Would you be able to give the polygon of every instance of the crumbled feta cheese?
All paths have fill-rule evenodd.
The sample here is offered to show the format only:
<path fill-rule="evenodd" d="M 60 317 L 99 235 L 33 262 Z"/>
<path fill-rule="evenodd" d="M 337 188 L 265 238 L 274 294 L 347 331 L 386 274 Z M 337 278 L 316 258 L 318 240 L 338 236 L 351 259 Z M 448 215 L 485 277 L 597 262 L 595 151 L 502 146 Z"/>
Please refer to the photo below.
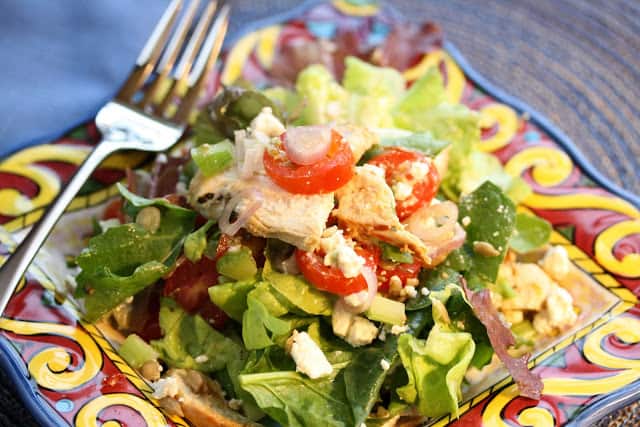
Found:
<path fill-rule="evenodd" d="M 340 269 L 346 278 L 351 278 L 356 277 L 360 274 L 365 262 L 364 258 L 358 255 L 354 249 L 354 243 L 350 240 L 344 238 L 343 231 L 334 226 L 326 229 L 320 241 L 320 247 L 325 253 L 324 264 L 328 266 L 332 266 Z"/>
<path fill-rule="evenodd" d="M 344 302 L 348 305 L 355 308 L 357 307 L 361 307 L 367 302 L 369 295 L 368 290 L 363 290 L 358 292 L 350 294 L 344 297 L 343 298 Z"/>
<path fill-rule="evenodd" d="M 199 355 L 194 359 L 196 363 L 206 363 L 209 359 L 207 355 L 203 354 Z"/>
<path fill-rule="evenodd" d="M 408 183 L 400 181 L 393 184 L 391 188 L 393 192 L 395 199 L 400 201 L 408 199 L 412 195 L 413 191 L 413 186 Z"/>
<path fill-rule="evenodd" d="M 404 289 L 404 290 L 406 294 L 409 298 L 416 298 L 418 294 L 417 291 L 414 286 L 406 286 Z"/>
<path fill-rule="evenodd" d="M 573 301 L 572 297 L 566 289 L 556 285 L 557 286 L 553 286 L 547 298 L 545 308 L 536 315 L 533 320 L 533 326 L 536 331 L 543 334 L 551 334 L 558 330 L 571 326 L 577 321 L 577 315 L 573 308 Z"/>
<path fill-rule="evenodd" d="M 426 287 L 424 287 L 420 289 L 420 293 L 424 296 L 428 296 L 430 294 L 430 290 Z"/>
<path fill-rule="evenodd" d="M 570 270 L 571 263 L 566 249 L 562 246 L 553 246 L 547 250 L 543 258 L 539 263 L 543 270 L 556 281 L 561 281 L 566 277 Z"/>
<path fill-rule="evenodd" d="M 380 341 L 384 341 L 386 340 L 386 336 L 387 332 L 385 328 L 381 328 L 379 333 L 378 338 Z"/>
<path fill-rule="evenodd" d="M 162 378 L 155 382 L 151 384 L 153 389 L 152 397 L 156 399 L 161 399 L 167 397 L 175 397 L 179 393 L 180 389 L 180 385 L 175 377 L 165 377 L 167 378 Z"/>
<path fill-rule="evenodd" d="M 380 365 L 383 370 L 384 371 L 385 371 L 389 370 L 390 366 L 390 362 L 385 359 L 383 359 L 380 361 Z"/>
<path fill-rule="evenodd" d="M 270 138 L 279 136 L 286 131 L 283 124 L 274 116 L 270 107 L 264 107 L 261 111 L 252 121 L 250 125 L 251 130 L 259 132 Z"/>
<path fill-rule="evenodd" d="M 346 308 L 339 301 L 334 305 L 334 309 L 332 313 L 332 328 L 335 335 L 343 338 L 346 336 L 355 316 L 354 314 L 346 310 Z"/>
<path fill-rule="evenodd" d="M 418 161 L 416 162 L 412 162 L 409 172 L 415 180 L 419 180 L 423 178 L 423 177 L 427 175 L 430 169 L 430 164 L 424 161 Z"/>
<path fill-rule="evenodd" d="M 296 365 L 296 370 L 307 375 L 310 379 L 315 379 L 329 375 L 333 372 L 333 368 L 322 351 L 309 335 L 305 332 L 299 332 L 295 329 L 290 339 L 291 343 L 290 353 Z"/>
<path fill-rule="evenodd" d="M 461 222 L 463 226 L 467 227 L 471 222 L 471 220 L 469 216 L 466 216 L 462 218 Z"/>
<path fill-rule="evenodd" d="M 357 347 L 369 344 L 378 336 L 378 328 L 369 320 L 361 316 L 355 316 L 347 334 L 344 340 L 355 347 Z"/>
<path fill-rule="evenodd" d="M 390 331 L 393 335 L 398 335 L 407 331 L 408 330 L 408 326 L 406 325 L 400 326 L 402 325 L 393 325 Z"/>

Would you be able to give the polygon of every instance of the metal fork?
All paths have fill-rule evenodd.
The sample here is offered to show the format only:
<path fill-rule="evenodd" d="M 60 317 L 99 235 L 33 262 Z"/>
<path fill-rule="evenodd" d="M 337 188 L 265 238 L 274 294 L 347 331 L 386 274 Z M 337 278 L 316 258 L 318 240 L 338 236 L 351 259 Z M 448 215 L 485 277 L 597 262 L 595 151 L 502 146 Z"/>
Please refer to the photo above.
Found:
<path fill-rule="evenodd" d="M 11 295 L 41 246 L 69 204 L 92 173 L 106 157 L 116 151 L 128 149 L 155 152 L 165 151 L 177 142 L 184 131 L 190 114 L 193 110 L 208 73 L 215 64 L 228 26 L 229 12 L 228 4 L 222 7 L 215 21 L 211 25 L 217 6 L 217 1 L 208 1 L 185 46 L 186 40 L 198 11 L 200 0 L 192 0 L 174 29 L 184 0 L 172 0 L 139 55 L 134 68 L 115 98 L 100 109 L 96 118 L 96 124 L 102 133 L 102 140 L 83 162 L 74 176 L 2 267 L 0 271 L 0 313 L 4 312 Z M 168 78 L 171 88 L 163 93 Z M 178 55 L 181 61 L 175 65 Z M 151 78 L 155 70 L 155 79 Z"/>

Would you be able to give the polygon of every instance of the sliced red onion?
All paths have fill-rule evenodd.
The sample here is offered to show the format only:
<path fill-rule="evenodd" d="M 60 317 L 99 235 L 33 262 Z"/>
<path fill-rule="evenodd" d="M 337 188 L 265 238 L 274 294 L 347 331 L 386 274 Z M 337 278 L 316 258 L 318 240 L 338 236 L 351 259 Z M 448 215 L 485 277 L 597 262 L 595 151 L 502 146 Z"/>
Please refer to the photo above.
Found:
<path fill-rule="evenodd" d="M 453 238 L 455 234 L 458 215 L 458 208 L 456 204 L 450 201 L 433 204 L 429 206 L 425 206 L 421 208 L 408 218 L 407 223 L 407 228 L 410 232 L 418 237 L 424 242 L 429 245 L 438 246 Z"/>
<path fill-rule="evenodd" d="M 255 191 L 243 191 L 233 197 L 227 202 L 219 220 L 219 229 L 225 234 L 232 236 L 236 234 L 242 227 L 244 227 L 252 215 L 259 209 L 263 202 L 261 194 Z M 235 222 L 231 223 L 230 220 L 232 214 L 242 201 L 246 201 L 246 206 L 243 208 Z"/>
<path fill-rule="evenodd" d="M 347 303 L 345 299 L 349 296 L 339 299 L 345 309 L 346 310 L 352 313 L 358 314 L 367 310 L 371 305 L 377 293 L 378 287 L 378 280 L 375 271 L 371 267 L 363 266 L 361 275 L 362 274 L 367 284 L 366 296 L 362 302 L 358 304 Z M 360 291 L 359 293 L 365 291 Z"/>
<path fill-rule="evenodd" d="M 431 249 L 428 254 L 432 261 L 433 266 L 437 265 L 444 261 L 449 254 L 454 250 L 462 246 L 466 238 L 466 232 L 457 222 L 454 226 L 454 234 L 452 238 L 444 241 L 438 246 Z"/>
<path fill-rule="evenodd" d="M 291 162 L 301 165 L 310 165 L 315 163 L 325 157 L 329 149 L 331 141 L 331 128 L 324 126 L 303 126 L 288 128 L 283 138 L 283 143 L 287 156 Z"/>
<path fill-rule="evenodd" d="M 263 163 L 264 147 L 259 144 L 254 144 L 253 146 L 245 148 L 245 152 L 244 159 L 242 165 L 240 169 L 240 177 L 244 179 L 251 178 L 254 174 L 263 170 Z"/>

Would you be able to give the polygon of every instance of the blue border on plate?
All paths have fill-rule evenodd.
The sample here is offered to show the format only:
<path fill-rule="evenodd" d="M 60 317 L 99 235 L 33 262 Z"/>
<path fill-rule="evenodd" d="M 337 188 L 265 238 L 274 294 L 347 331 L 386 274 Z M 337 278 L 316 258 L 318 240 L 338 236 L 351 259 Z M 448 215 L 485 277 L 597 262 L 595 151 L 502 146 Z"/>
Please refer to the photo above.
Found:
<path fill-rule="evenodd" d="M 640 197 L 616 185 L 597 170 L 580 151 L 564 132 L 555 126 L 543 115 L 518 98 L 508 94 L 473 69 L 458 49 L 451 42 L 445 42 L 444 47 L 471 81 L 488 94 L 501 102 L 509 105 L 521 113 L 528 113 L 531 121 L 545 132 L 566 151 L 576 165 L 580 167 L 585 175 L 599 186 L 628 201 L 640 210 Z M 45 402 L 37 391 L 37 386 L 30 381 L 30 376 L 16 349 L 3 337 L 0 341 L 0 366 L 7 376 L 14 384 L 20 400 L 38 422 L 47 426 L 60 426 L 65 421 Z M 640 399 L 640 381 L 636 381 L 622 389 L 601 398 L 568 422 L 565 426 L 577 426 L 594 423 L 613 411 Z M 282 22 L 301 14 L 313 6 L 325 2 L 321 0 L 307 0 L 285 12 L 249 23 L 228 36 L 224 44 L 225 48 L 236 42 L 242 36 L 266 26 Z M 93 115 L 70 128 L 71 130 L 92 119 Z M 389 4 L 385 4 L 391 13 L 400 16 Z"/>
<path fill-rule="evenodd" d="M 17 350 L 9 341 L 6 337 L 0 337 L 0 366 L 6 376 L 14 385 L 13 389 L 15 390 L 21 402 L 37 422 L 42 425 L 54 427 L 67 425 L 66 421 L 46 402 L 38 391 L 38 387 L 33 380 Z"/>

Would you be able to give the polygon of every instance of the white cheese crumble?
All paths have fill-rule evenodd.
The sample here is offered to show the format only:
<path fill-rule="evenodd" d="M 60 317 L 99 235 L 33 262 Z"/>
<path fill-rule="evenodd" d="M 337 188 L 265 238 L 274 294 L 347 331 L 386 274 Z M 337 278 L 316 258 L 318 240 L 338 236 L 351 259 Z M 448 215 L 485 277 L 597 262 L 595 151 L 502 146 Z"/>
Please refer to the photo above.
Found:
<path fill-rule="evenodd" d="M 557 281 L 563 280 L 569 272 L 571 263 L 566 249 L 562 246 L 553 246 L 547 250 L 539 264 L 546 273 L 552 278 Z"/>
<path fill-rule="evenodd" d="M 290 353 L 296 365 L 296 370 L 306 375 L 311 379 L 315 379 L 326 376 L 331 375 L 333 371 L 333 368 L 322 351 L 309 335 L 305 332 L 299 332 L 295 329 L 290 339 L 291 343 Z"/>
<path fill-rule="evenodd" d="M 412 195 L 413 191 L 413 186 L 406 182 L 400 181 L 394 183 L 391 188 L 393 192 L 395 199 L 400 201 L 408 199 Z"/>
<path fill-rule="evenodd" d="M 378 329 L 374 323 L 363 317 L 350 312 L 346 309 L 340 300 L 334 306 L 332 317 L 332 328 L 335 335 L 342 338 L 351 345 L 355 347 L 370 344 L 378 335 Z"/>
<path fill-rule="evenodd" d="M 390 366 L 390 362 L 385 359 L 382 359 L 380 362 L 380 367 L 385 371 L 389 370 Z"/>
<path fill-rule="evenodd" d="M 351 346 L 357 347 L 369 344 L 375 339 L 378 334 L 378 328 L 369 320 L 361 316 L 355 316 L 345 339 Z"/>
<path fill-rule="evenodd" d="M 261 111 L 252 121 L 250 125 L 250 129 L 255 132 L 259 132 L 270 138 L 279 136 L 285 132 L 285 128 L 278 118 L 274 116 L 271 107 L 264 107 Z"/>
<path fill-rule="evenodd" d="M 428 296 L 430 294 L 430 290 L 428 288 L 424 287 L 420 289 L 420 293 L 424 296 Z"/>
<path fill-rule="evenodd" d="M 409 172 L 415 180 L 419 180 L 426 176 L 430 169 L 430 164 L 426 162 L 422 161 L 418 161 L 416 162 L 412 162 Z"/>
<path fill-rule="evenodd" d="M 461 222 L 463 226 L 467 227 L 471 222 L 471 220 L 469 216 L 466 216 L 462 218 Z"/>
<path fill-rule="evenodd" d="M 399 335 L 407 331 L 408 330 L 408 326 L 406 325 L 400 326 L 402 325 L 393 325 L 390 331 L 393 335 Z"/>
<path fill-rule="evenodd" d="M 556 285 L 551 290 L 546 301 L 546 307 L 533 318 L 533 326 L 536 331 L 543 334 L 552 334 L 556 330 L 568 327 L 575 323 L 577 319 L 577 315 L 573 308 L 573 301 L 572 297 L 566 289 Z"/>
<path fill-rule="evenodd" d="M 364 306 L 363 305 L 367 302 L 369 294 L 368 290 L 361 290 L 363 291 L 356 292 L 343 297 L 344 302 L 348 305 L 355 308 Z"/>
<path fill-rule="evenodd" d="M 417 297 L 418 293 L 414 286 L 407 285 L 409 286 L 405 286 L 404 291 L 408 297 L 412 299 Z"/>
<path fill-rule="evenodd" d="M 384 178 L 385 176 L 385 170 L 377 166 L 369 164 L 365 164 L 359 167 L 361 172 L 365 172 L 365 171 Z"/>
<path fill-rule="evenodd" d="M 364 258 L 355 253 L 353 241 L 344 238 L 343 231 L 338 229 L 335 225 L 325 230 L 320 241 L 320 248 L 325 252 L 324 261 L 324 265 L 334 267 L 340 269 L 346 278 L 351 278 L 356 277 L 360 274 L 365 262 Z"/>
<path fill-rule="evenodd" d="M 168 377 L 166 378 L 162 378 L 155 382 L 151 384 L 153 389 L 152 397 L 156 399 L 161 399 L 167 397 L 175 397 L 179 393 L 180 389 L 180 385 L 177 380 L 173 377 Z"/>

